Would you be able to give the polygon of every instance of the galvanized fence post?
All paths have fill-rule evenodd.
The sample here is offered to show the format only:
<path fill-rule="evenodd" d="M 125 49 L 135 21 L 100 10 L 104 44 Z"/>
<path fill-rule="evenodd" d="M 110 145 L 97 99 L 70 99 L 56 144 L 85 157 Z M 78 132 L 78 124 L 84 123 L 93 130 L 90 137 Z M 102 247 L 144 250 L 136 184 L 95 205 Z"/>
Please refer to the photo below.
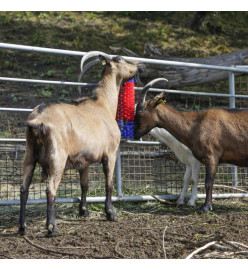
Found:
<path fill-rule="evenodd" d="M 117 193 L 117 197 L 122 197 L 122 188 L 121 171 L 121 159 L 120 146 L 119 144 L 118 153 L 117 151 L 116 167 L 116 177 Z"/>
<path fill-rule="evenodd" d="M 229 74 L 229 94 L 233 96 L 230 96 L 229 99 L 229 108 L 234 108 L 236 107 L 235 102 L 235 77 L 234 73 L 230 71 Z M 233 166 L 232 169 L 233 182 L 233 186 L 236 187 L 238 183 L 238 177 L 237 166 Z"/>

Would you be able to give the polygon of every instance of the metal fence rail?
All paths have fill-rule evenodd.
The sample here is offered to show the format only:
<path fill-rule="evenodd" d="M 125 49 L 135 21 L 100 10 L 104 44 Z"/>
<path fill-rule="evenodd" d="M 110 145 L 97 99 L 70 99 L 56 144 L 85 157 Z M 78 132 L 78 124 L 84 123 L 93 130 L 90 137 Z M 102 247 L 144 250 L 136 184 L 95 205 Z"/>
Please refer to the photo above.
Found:
<path fill-rule="evenodd" d="M 176 66 L 183 67 L 198 68 L 203 69 L 201 68 L 207 69 L 218 70 L 234 72 L 243 73 L 248 73 L 247 69 L 243 68 L 231 67 L 222 66 L 210 65 L 202 64 L 190 63 L 174 61 L 162 60 L 155 59 L 141 58 L 135 57 L 123 56 L 123 58 L 127 60 L 141 62 L 150 64 L 163 65 Z M 63 55 L 76 56 L 81 56 L 81 57 L 86 54 L 86 52 L 74 51 L 57 49 L 38 47 L 21 45 L 2 43 L 0 43 L 0 48 L 6 49 L 19 50 L 35 52 L 44 53 L 59 54 Z M 110 55 L 113 56 L 117 56 L 115 55 Z"/>
<path fill-rule="evenodd" d="M 146 141 L 122 141 L 120 147 L 118 154 L 115 171 L 115 176 L 116 190 L 114 194 L 113 201 L 132 200 L 154 200 L 149 194 L 158 194 L 161 198 L 172 199 L 177 199 L 182 187 L 182 181 L 185 169 L 185 166 L 178 161 L 173 153 L 165 146 L 162 143 L 151 141 L 147 137 Z M 19 190 L 22 179 L 22 170 L 21 165 L 25 149 L 24 128 L 23 124 L 28 114 L 33 109 L 13 108 L 0 108 L 0 155 L 0 205 L 19 204 Z M 214 69 L 228 71 L 229 73 L 229 94 L 199 92 L 165 89 L 152 88 L 149 94 L 164 91 L 171 94 L 180 94 L 180 96 L 197 96 L 200 98 L 205 99 L 213 97 L 226 99 L 225 106 L 234 107 L 239 99 L 240 107 L 247 106 L 247 100 L 248 82 L 246 90 L 237 95 L 235 93 L 235 80 L 234 73 L 239 72 L 248 73 L 247 67 L 230 67 L 216 66 L 151 59 L 128 57 L 123 57 L 129 60 L 135 60 L 150 64 L 171 65 L 185 67 Z M 238 168 L 233 165 L 226 165 L 219 166 L 214 189 L 214 198 L 247 197 L 248 193 L 247 172 L 247 168 Z M 69 170 L 64 175 L 57 193 L 57 202 L 79 202 L 80 190 L 78 178 L 78 172 L 74 170 Z M 104 185 L 104 176 L 100 164 L 93 164 L 90 168 L 89 178 L 90 178 L 89 202 L 100 202 L 104 201 L 105 190 Z M 70 51 L 28 46 L 0 43 L 0 48 L 15 50 L 22 50 L 41 53 L 53 53 L 81 57 L 85 52 Z M 40 168 L 37 167 L 34 174 L 34 180 L 30 190 L 29 203 L 46 203 L 46 198 L 45 191 L 46 187 L 46 183 L 40 183 Z M 86 83 L 40 80 L 0 77 L 0 81 L 66 85 L 74 86 L 83 85 L 94 85 L 91 83 Z M 204 168 L 202 168 L 200 178 L 199 191 L 204 193 Z M 198 197 L 203 198 L 205 194 L 199 194 Z M 135 87 L 137 93 L 141 88 Z"/>

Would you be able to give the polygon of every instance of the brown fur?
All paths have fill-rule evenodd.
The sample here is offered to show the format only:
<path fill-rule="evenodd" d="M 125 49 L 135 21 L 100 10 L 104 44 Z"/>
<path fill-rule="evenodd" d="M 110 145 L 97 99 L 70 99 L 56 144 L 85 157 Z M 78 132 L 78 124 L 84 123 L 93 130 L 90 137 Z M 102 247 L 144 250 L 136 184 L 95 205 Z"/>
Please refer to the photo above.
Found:
<path fill-rule="evenodd" d="M 195 157 L 206 166 L 206 183 L 207 195 L 205 203 L 201 208 L 204 213 L 212 209 L 212 188 L 213 182 L 217 169 L 219 163 L 228 163 L 240 166 L 248 166 L 248 110 L 240 109 L 212 109 L 196 112 L 189 112 L 177 110 L 169 105 L 157 102 L 162 97 L 157 97 L 153 100 L 149 100 L 142 104 L 138 104 L 134 122 L 135 130 L 135 137 L 138 138 L 149 132 L 152 128 L 157 127 L 165 128 L 169 132 L 182 143 L 189 147 Z"/>

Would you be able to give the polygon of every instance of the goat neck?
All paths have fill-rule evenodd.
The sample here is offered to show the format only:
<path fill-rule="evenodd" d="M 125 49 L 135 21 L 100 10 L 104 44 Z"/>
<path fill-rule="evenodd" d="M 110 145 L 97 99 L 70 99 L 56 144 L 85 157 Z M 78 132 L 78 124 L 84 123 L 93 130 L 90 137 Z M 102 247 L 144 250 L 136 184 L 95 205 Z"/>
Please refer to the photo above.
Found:
<path fill-rule="evenodd" d="M 98 84 L 97 95 L 99 102 L 106 104 L 109 110 L 114 116 L 115 117 L 117 109 L 118 103 L 118 97 L 122 80 L 118 79 L 114 73 L 113 72 L 109 72 L 107 71 L 100 82 Z"/>
<path fill-rule="evenodd" d="M 195 122 L 197 115 L 193 112 L 187 112 L 178 110 L 166 104 L 160 104 L 156 107 L 157 115 L 158 127 L 163 127 L 177 139 L 182 143 L 189 147 L 191 146 L 192 136 L 194 132 L 198 132 L 195 128 Z"/>

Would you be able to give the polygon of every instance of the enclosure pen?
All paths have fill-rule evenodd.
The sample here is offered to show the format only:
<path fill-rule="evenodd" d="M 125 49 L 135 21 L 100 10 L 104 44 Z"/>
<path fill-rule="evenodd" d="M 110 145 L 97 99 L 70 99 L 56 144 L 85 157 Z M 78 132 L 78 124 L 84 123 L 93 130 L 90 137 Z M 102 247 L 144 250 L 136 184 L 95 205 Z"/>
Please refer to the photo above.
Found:
<path fill-rule="evenodd" d="M 177 200 L 181 191 L 184 171 L 184 167 L 176 158 L 173 152 L 160 142 L 153 141 L 147 136 L 144 141 L 134 141 L 130 134 L 126 138 L 122 138 L 117 157 L 115 172 L 115 190 L 111 201 L 141 201 L 156 200 L 151 195 L 155 194 L 159 198 L 169 200 Z M 25 121 L 32 108 L 0 108 L 0 205 L 19 205 L 19 192 L 22 179 L 22 170 L 21 166 L 25 150 Z M 147 64 L 164 65 L 219 70 L 229 72 L 228 93 L 203 92 L 169 89 L 151 88 L 148 94 L 153 96 L 163 91 L 171 95 L 179 95 L 187 101 L 190 97 L 197 97 L 202 98 L 227 99 L 227 107 L 234 108 L 235 106 L 246 107 L 248 84 L 238 81 L 238 88 L 246 87 L 240 94 L 235 94 L 235 73 L 248 73 L 248 66 L 231 67 L 217 66 L 142 58 L 129 57 L 123 56 L 124 59 L 131 61 L 139 61 Z M 247 169 L 224 164 L 218 168 L 214 190 L 213 198 L 241 198 L 248 197 L 248 173 Z M 65 172 L 57 193 L 56 203 L 78 203 L 80 199 L 79 173 L 74 169 Z M 86 202 L 104 202 L 105 198 L 104 175 L 100 164 L 95 164 L 90 167 L 89 177 L 90 185 L 89 196 Z M 58 54 L 81 58 L 87 52 L 82 52 L 65 50 L 0 43 L 0 50 L 20 50 L 29 52 Z M 30 189 L 28 204 L 46 204 L 46 199 L 45 191 L 47 183 L 40 183 L 41 168 L 37 167 L 34 173 L 33 182 Z M 0 77 L 1 83 L 7 82 L 14 83 L 46 84 L 74 86 L 91 86 L 95 83 L 86 83 L 29 79 Z M 202 167 L 198 189 L 198 198 L 205 198 L 204 191 L 204 176 Z M 132 107 L 136 99 L 136 95 L 142 88 L 132 85 L 131 94 L 133 98 Z M 132 114 L 130 118 L 117 120 L 132 121 Z M 133 82 L 127 84 L 129 88 Z M 130 103 L 130 99 L 125 101 Z"/>

